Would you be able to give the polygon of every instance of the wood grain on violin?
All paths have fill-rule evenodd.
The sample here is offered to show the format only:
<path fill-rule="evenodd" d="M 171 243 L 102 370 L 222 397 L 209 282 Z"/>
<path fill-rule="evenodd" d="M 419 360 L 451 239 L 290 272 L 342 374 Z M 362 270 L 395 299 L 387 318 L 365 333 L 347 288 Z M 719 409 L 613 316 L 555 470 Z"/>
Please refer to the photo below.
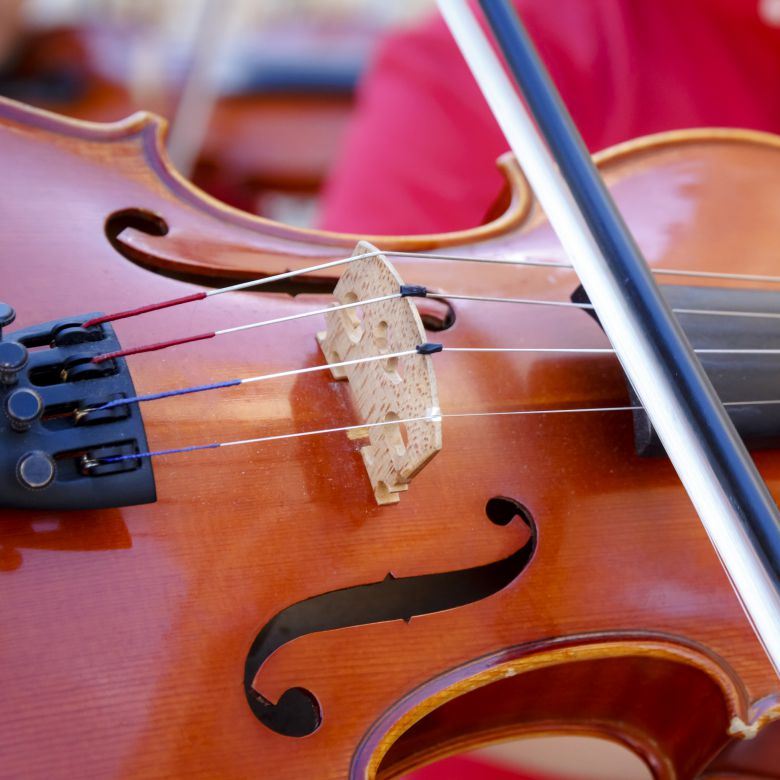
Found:
<path fill-rule="evenodd" d="M 443 419 L 442 448 L 398 504 L 378 507 L 356 443 L 340 433 L 160 458 L 155 462 L 156 504 L 75 512 L 3 510 L 0 519 L 1 777 L 149 777 L 388 778 L 451 752 L 523 734 L 564 731 L 599 734 L 635 749 L 660 779 L 735 774 L 780 777 L 780 751 L 772 720 L 780 716 L 780 686 L 669 463 L 634 454 L 630 413 Z M 251 279 L 351 253 L 362 237 L 385 249 L 430 250 L 447 245 L 463 256 L 510 258 L 524 252 L 562 260 L 561 249 L 525 189 L 515 162 L 504 160 L 511 187 L 508 211 L 491 224 L 454 235 L 397 238 L 336 235 L 287 228 L 231 209 L 201 194 L 170 169 L 161 151 L 162 123 L 144 114 L 110 126 L 80 124 L 3 101 L 0 112 L 2 298 L 18 311 L 13 329 L 93 311 L 113 311 L 194 292 L 220 278 Z M 600 168 L 650 262 L 665 267 L 774 273 L 776 265 L 776 205 L 780 200 L 780 139 L 755 133 L 696 131 L 647 138 L 600 155 Z M 319 371 L 251 386 L 162 400 L 141 409 L 151 450 L 358 424 L 346 385 Z M 612 355 L 448 354 L 433 356 L 441 409 L 448 413 L 626 404 L 625 382 Z M 302 318 L 281 326 L 127 358 L 135 389 L 143 393 L 322 363 L 315 335 L 324 323 Z M 339 268 L 295 279 L 289 290 L 237 292 L 115 323 L 122 346 L 327 306 Z M 584 312 L 455 300 L 434 340 L 455 346 L 606 346 L 602 332 Z M 578 282 L 570 271 L 394 257 L 403 281 L 451 292 L 567 300 Z M 780 488 L 780 452 L 754 454 L 775 496 Z M 288 722 L 279 701 L 290 691 L 291 708 L 309 707 L 312 728 Z"/>

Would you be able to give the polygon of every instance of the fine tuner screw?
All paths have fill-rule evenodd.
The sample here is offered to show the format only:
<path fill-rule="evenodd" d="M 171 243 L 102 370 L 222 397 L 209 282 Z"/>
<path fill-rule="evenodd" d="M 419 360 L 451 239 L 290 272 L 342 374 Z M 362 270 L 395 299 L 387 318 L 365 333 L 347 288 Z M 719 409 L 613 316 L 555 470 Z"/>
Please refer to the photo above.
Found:
<path fill-rule="evenodd" d="M 19 373 L 26 367 L 29 357 L 28 351 L 25 346 L 17 342 L 10 341 L 8 342 L 0 342 L 0 384 L 7 386 L 12 386 L 18 381 Z"/>
<path fill-rule="evenodd" d="M 17 432 L 27 432 L 37 420 L 42 416 L 44 405 L 40 395 L 36 391 L 29 388 L 21 388 L 10 393 L 5 404 L 5 412 L 12 429 Z"/>
<path fill-rule="evenodd" d="M 46 453 L 39 451 L 32 451 L 22 455 L 17 464 L 16 473 L 19 482 L 23 487 L 33 490 L 43 489 L 53 481 L 56 471 L 55 463 L 52 457 Z"/>

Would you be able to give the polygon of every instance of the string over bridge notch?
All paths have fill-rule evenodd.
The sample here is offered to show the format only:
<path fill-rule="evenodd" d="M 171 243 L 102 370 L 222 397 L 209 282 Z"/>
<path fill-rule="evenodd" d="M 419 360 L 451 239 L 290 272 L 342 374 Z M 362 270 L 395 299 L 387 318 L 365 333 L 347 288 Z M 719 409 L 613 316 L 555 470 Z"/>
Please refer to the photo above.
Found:
<path fill-rule="evenodd" d="M 326 330 L 316 336 L 334 378 L 348 381 L 355 410 L 366 427 L 349 433 L 350 437 L 368 439 L 361 452 L 377 504 L 397 503 L 412 480 L 442 447 L 442 437 L 437 386 L 432 359 L 429 354 L 419 351 L 418 347 L 426 342 L 425 329 L 411 295 L 389 297 L 400 290 L 409 289 L 385 256 L 369 243 L 360 241 L 353 254 L 377 253 L 348 265 L 334 290 L 336 306 L 388 296 L 388 299 L 362 307 L 341 308 L 325 314 Z M 338 366 L 332 364 L 388 353 L 388 359 Z M 392 355 L 405 351 L 413 351 L 410 355 L 400 358 Z M 426 418 L 407 422 L 411 418 Z"/>

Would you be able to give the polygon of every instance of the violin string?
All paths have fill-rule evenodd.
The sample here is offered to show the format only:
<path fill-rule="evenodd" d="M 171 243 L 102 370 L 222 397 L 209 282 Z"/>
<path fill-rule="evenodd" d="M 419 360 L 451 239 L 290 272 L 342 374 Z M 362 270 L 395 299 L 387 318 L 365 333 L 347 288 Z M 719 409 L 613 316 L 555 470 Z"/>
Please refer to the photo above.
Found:
<path fill-rule="evenodd" d="M 82 327 L 87 328 L 101 324 L 137 316 L 155 311 L 205 299 L 230 292 L 234 292 L 265 285 L 382 255 L 390 257 L 413 258 L 421 260 L 440 260 L 458 262 L 484 263 L 571 270 L 573 266 L 566 262 L 537 258 L 530 254 L 510 258 L 469 256 L 437 253 L 427 253 L 393 250 L 374 250 L 336 259 L 310 266 L 206 291 L 201 291 L 189 295 L 95 317 L 82 323 Z M 780 277 L 771 275 L 659 268 L 655 268 L 650 271 L 656 275 L 671 275 L 687 277 L 772 283 L 780 283 Z"/>
<path fill-rule="evenodd" d="M 540 299 L 461 294 L 445 292 L 432 292 L 423 286 L 415 285 L 402 285 L 398 292 L 372 298 L 334 305 L 232 327 L 159 342 L 154 342 L 142 345 L 100 354 L 92 358 L 91 362 L 97 364 L 114 359 L 152 352 L 233 333 L 279 324 L 310 317 L 324 315 L 332 312 L 376 304 L 404 297 L 425 297 L 444 300 L 463 300 L 480 302 L 530 305 L 587 310 L 594 310 L 591 303 L 561 301 Z M 758 312 L 733 310 L 673 308 L 673 312 L 679 315 L 694 315 L 780 319 L 780 312 Z"/>
<path fill-rule="evenodd" d="M 539 258 L 530 253 L 518 258 L 495 258 L 435 253 L 422 253 L 386 250 L 378 253 L 390 257 L 395 257 L 425 259 L 433 259 L 460 262 L 472 262 L 510 264 L 532 267 L 550 268 L 558 270 L 574 270 L 573 264 L 562 261 Z M 689 269 L 673 269 L 660 267 L 648 269 L 655 275 L 667 275 L 687 277 L 752 282 L 780 283 L 780 276 L 774 275 L 752 274 L 733 272 L 704 271 Z"/>
<path fill-rule="evenodd" d="M 299 276 L 344 265 L 385 254 L 379 249 L 363 253 L 339 258 L 307 267 L 302 269 L 297 269 L 230 285 L 220 288 L 200 292 L 187 296 L 162 301 L 133 309 L 124 310 L 96 317 L 86 321 L 82 324 L 83 328 L 133 317 L 151 312 L 217 296 L 223 294 L 271 284 Z M 485 260 L 481 262 L 501 262 Z"/>
<path fill-rule="evenodd" d="M 141 403 L 209 391 L 234 387 L 281 378 L 286 378 L 338 368 L 359 365 L 379 361 L 386 361 L 416 355 L 432 355 L 439 352 L 489 354 L 585 354 L 589 355 L 614 354 L 614 349 L 610 347 L 502 347 L 446 346 L 435 343 L 425 343 L 411 349 L 368 356 L 353 359 L 241 378 L 237 378 L 153 393 L 115 399 L 99 406 L 73 411 L 74 415 L 78 421 L 93 413 L 110 409 L 132 403 Z M 705 348 L 693 350 L 698 354 L 758 355 L 780 355 L 780 349 L 734 349 Z"/>
<path fill-rule="evenodd" d="M 454 352 L 494 353 L 543 353 L 598 354 L 614 354 L 615 350 L 611 347 L 599 348 L 584 347 L 580 348 L 568 347 L 449 347 L 444 347 L 439 351 Z M 700 354 L 749 355 L 780 355 L 780 349 L 726 348 L 698 348 L 693 351 Z"/>
<path fill-rule="evenodd" d="M 337 368 L 352 366 L 382 360 L 390 360 L 411 355 L 419 354 L 418 349 L 410 349 L 391 353 L 376 355 L 301 368 L 243 378 L 238 378 L 154 393 L 138 395 L 125 398 L 118 398 L 99 406 L 81 410 L 75 410 L 74 415 L 79 419 L 99 411 L 104 411 L 131 403 L 140 403 L 208 391 L 233 387 L 275 379 L 295 376 Z"/>
<path fill-rule="evenodd" d="M 427 415 L 359 424 L 318 429 L 229 441 L 187 446 L 162 450 L 140 452 L 94 459 L 84 458 L 81 466 L 88 469 L 100 464 L 106 464 L 214 449 L 263 443 L 377 428 L 392 425 L 402 425 L 420 422 L 439 422 L 444 419 L 553 415 L 568 414 L 624 412 L 644 410 L 642 405 L 625 405 L 623 406 L 610 406 L 494 411 L 435 413 Z M 723 406 L 730 407 L 771 405 L 780 404 L 780 398 L 771 400 L 723 402 Z"/>
<path fill-rule="evenodd" d="M 402 297 L 402 291 L 373 298 L 315 309 L 270 319 L 179 338 L 161 342 L 157 342 L 100 354 L 92 358 L 92 363 L 98 364 L 111 359 L 119 358 L 166 349 L 175 346 L 257 328 L 284 323 L 304 318 L 322 315 L 333 312 L 384 302 Z"/>
<path fill-rule="evenodd" d="M 264 277 L 212 290 L 206 292 L 206 297 L 211 297 L 231 292 L 239 291 L 284 280 L 330 268 L 380 256 L 402 257 L 409 258 L 443 260 L 457 262 L 471 262 L 492 264 L 519 265 L 534 267 L 545 267 L 551 264 L 542 259 L 534 258 L 528 255 L 514 259 L 491 257 L 472 257 L 444 254 L 407 252 L 399 251 L 386 251 L 377 249 L 363 253 L 340 258 L 306 268 L 293 270 L 271 276 Z M 558 267 L 556 263 L 552 267 Z"/>
<path fill-rule="evenodd" d="M 492 302 L 570 308 L 585 310 L 593 310 L 594 306 L 589 303 L 540 299 L 518 298 L 450 293 L 446 292 L 428 292 L 426 297 L 447 300 L 464 300 L 480 302 Z M 780 312 L 757 312 L 737 310 L 707 309 L 672 308 L 673 312 L 678 315 L 695 315 L 735 317 L 780 319 Z"/>

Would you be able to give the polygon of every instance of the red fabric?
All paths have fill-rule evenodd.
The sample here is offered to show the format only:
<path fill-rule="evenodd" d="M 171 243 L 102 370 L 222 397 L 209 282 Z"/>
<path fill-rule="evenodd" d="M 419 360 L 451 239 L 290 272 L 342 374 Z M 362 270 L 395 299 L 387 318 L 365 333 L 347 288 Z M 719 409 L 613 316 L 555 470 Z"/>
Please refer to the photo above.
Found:
<path fill-rule="evenodd" d="M 498 767 L 483 762 L 478 759 L 469 757 L 454 757 L 423 768 L 403 777 L 403 780 L 557 780 L 549 775 L 528 774 L 521 771 Z"/>
<path fill-rule="evenodd" d="M 780 29 L 763 20 L 759 6 L 770 6 L 775 0 L 517 0 L 517 6 L 589 148 L 593 151 L 648 133 L 691 126 L 733 126 L 780 132 Z M 479 224 L 501 188 L 494 160 L 508 148 L 443 21 L 437 17 L 417 29 L 394 34 L 382 45 L 361 89 L 358 107 L 341 159 L 336 163 L 324 197 L 322 221 L 324 227 L 368 233 L 413 233 L 465 228 Z"/>

